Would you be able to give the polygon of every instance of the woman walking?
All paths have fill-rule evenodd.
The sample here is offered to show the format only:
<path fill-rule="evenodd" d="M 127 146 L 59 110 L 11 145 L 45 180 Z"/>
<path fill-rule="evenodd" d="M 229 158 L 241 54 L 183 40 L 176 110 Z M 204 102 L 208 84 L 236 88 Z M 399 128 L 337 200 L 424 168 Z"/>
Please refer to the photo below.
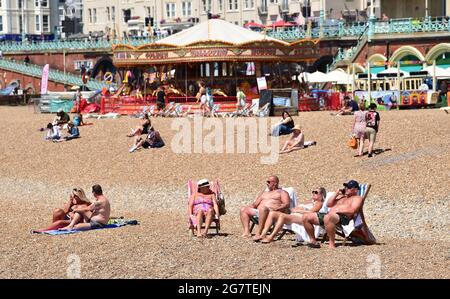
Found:
<path fill-rule="evenodd" d="M 366 116 L 367 112 L 365 110 L 365 105 L 362 101 L 359 105 L 360 110 L 354 112 L 354 119 L 352 129 L 352 131 L 355 136 L 359 141 L 358 153 L 358 157 L 361 157 L 363 154 L 364 142 L 366 126 Z"/>

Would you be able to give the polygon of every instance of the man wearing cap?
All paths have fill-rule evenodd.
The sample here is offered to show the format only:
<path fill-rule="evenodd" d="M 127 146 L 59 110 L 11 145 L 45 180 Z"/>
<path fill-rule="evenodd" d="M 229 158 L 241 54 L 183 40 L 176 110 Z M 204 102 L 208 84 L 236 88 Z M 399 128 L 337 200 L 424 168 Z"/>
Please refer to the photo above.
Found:
<path fill-rule="evenodd" d="M 270 176 L 267 180 L 267 189 L 260 194 L 254 203 L 249 206 L 241 207 L 240 212 L 240 218 L 244 231 L 242 237 L 251 237 L 249 228 L 250 222 L 250 218 L 257 215 L 259 224 L 257 234 L 256 232 L 255 238 L 259 238 L 261 234 L 270 211 L 278 211 L 286 213 L 289 211 L 290 203 L 290 198 L 288 193 L 279 187 L 279 180 L 277 176 Z"/>
<path fill-rule="evenodd" d="M 330 209 L 327 214 L 321 213 L 309 213 L 304 217 L 303 222 L 304 227 L 310 239 L 309 246 L 315 248 L 321 247 L 315 238 L 313 225 L 318 225 L 325 226 L 326 231 L 329 238 L 329 248 L 335 248 L 335 237 L 336 231 L 335 229 L 336 225 L 348 225 L 350 221 L 361 208 L 363 201 L 362 197 L 358 195 L 359 187 L 359 183 L 353 179 L 348 182 L 343 184 L 346 189 L 338 189 L 328 201 L 327 205 Z"/>

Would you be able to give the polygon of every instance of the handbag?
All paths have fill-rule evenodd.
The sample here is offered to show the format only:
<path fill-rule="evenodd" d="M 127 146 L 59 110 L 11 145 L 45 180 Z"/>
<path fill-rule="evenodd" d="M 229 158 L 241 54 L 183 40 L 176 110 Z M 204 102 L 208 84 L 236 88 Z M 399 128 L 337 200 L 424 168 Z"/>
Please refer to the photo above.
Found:
<path fill-rule="evenodd" d="M 351 148 L 356 149 L 358 146 L 358 142 L 355 136 L 352 136 L 350 140 L 348 140 L 348 146 Z"/>

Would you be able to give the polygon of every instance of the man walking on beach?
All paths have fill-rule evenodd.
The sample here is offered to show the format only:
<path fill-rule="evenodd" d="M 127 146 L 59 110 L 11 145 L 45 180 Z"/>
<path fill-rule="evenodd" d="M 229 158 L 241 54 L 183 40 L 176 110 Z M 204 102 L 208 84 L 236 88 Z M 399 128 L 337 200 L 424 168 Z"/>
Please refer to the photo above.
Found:
<path fill-rule="evenodd" d="M 75 229 L 80 230 L 87 230 L 101 228 L 105 227 L 108 223 L 111 211 L 110 204 L 106 197 L 103 195 L 101 185 L 94 185 L 92 188 L 92 192 L 96 200 L 92 204 L 87 207 L 77 208 L 73 210 L 74 216 L 70 224 L 59 230 L 71 230 Z"/>
<path fill-rule="evenodd" d="M 267 180 L 267 187 L 268 191 L 263 191 L 258 197 L 254 203 L 249 206 L 242 207 L 240 210 L 240 218 L 244 231 L 242 237 L 252 237 L 249 230 L 250 218 L 254 216 L 258 216 L 258 230 L 255 236 L 256 237 L 260 236 L 264 227 L 265 222 L 270 211 L 288 212 L 290 204 L 290 198 L 288 193 L 280 188 L 279 187 L 279 178 L 276 176 L 270 176 Z"/>
<path fill-rule="evenodd" d="M 326 231 L 329 238 L 329 248 L 335 248 L 335 243 L 336 225 L 348 225 L 350 221 L 361 208 L 363 201 L 361 196 L 358 196 L 359 187 L 359 183 L 353 179 L 348 182 L 343 184 L 346 189 L 338 189 L 335 193 L 329 200 L 327 205 L 330 209 L 328 214 L 320 213 L 306 213 L 303 219 L 303 224 L 310 240 L 308 246 L 319 249 L 320 245 L 315 238 L 313 225 L 318 225 L 325 226 Z"/>

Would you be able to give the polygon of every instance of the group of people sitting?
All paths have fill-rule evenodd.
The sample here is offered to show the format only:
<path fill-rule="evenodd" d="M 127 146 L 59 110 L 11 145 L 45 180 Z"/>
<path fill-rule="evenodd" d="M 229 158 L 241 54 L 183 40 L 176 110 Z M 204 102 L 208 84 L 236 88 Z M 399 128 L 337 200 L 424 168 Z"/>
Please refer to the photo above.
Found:
<path fill-rule="evenodd" d="M 257 198 L 255 202 L 240 209 L 240 218 L 243 229 L 243 237 L 247 238 L 251 237 L 250 229 L 251 217 L 257 217 L 259 225 L 253 240 L 258 242 L 269 243 L 273 241 L 277 233 L 282 229 L 285 224 L 289 224 L 296 223 L 304 226 L 309 238 L 308 246 L 319 249 L 320 245 L 315 238 L 314 229 L 314 225 L 320 225 L 325 227 L 329 240 L 329 248 L 336 248 L 335 239 L 337 225 L 347 225 L 361 208 L 363 203 L 363 198 L 357 194 L 360 187 L 358 181 L 352 180 L 343 184 L 344 188 L 336 190 L 332 196 L 328 199 L 326 206 L 324 205 L 327 194 L 325 188 L 321 187 L 314 188 L 310 199 L 299 203 L 295 208 L 290 208 L 290 198 L 288 193 L 279 187 L 279 178 L 276 176 L 270 176 L 267 180 L 267 188 Z M 273 226 L 272 233 L 268 233 Z"/>
<path fill-rule="evenodd" d="M 57 113 L 55 118 L 52 123 L 48 123 L 46 127 L 47 131 L 45 138 L 45 140 L 49 140 L 54 142 L 67 141 L 80 137 L 80 133 L 78 127 L 85 124 L 83 121 L 82 114 L 78 113 L 71 122 L 69 114 L 60 109 Z M 62 137 L 61 130 L 63 129 L 67 129 L 67 135 Z"/>
<path fill-rule="evenodd" d="M 291 152 L 297 150 L 303 149 L 309 146 L 315 145 L 318 143 L 315 141 L 304 141 L 304 135 L 299 125 L 295 125 L 293 119 L 290 114 L 286 111 L 282 112 L 282 117 L 278 124 L 275 125 L 270 135 L 274 136 L 287 135 L 292 134 L 288 140 L 284 144 L 280 151 L 281 154 Z"/>
<path fill-rule="evenodd" d="M 90 201 L 82 188 L 73 188 L 70 194 L 68 202 L 62 208 L 58 208 L 53 211 L 53 217 L 52 224 L 48 227 L 42 230 L 37 230 L 32 232 L 39 232 L 51 230 L 87 230 L 100 228 L 104 228 L 108 223 L 111 212 L 110 204 L 107 198 L 103 195 L 103 191 L 100 185 L 97 184 L 92 187 L 92 193 L 95 199 L 93 202 Z"/>
<path fill-rule="evenodd" d="M 143 122 L 138 128 L 132 129 L 130 134 L 127 134 L 127 137 L 136 137 L 134 143 L 129 150 L 130 154 L 131 153 L 142 147 L 146 149 L 149 148 L 162 148 L 165 144 L 159 132 L 155 130 L 151 123 L 151 121 L 148 114 L 144 114 Z M 144 134 L 146 136 L 143 138 Z"/>

